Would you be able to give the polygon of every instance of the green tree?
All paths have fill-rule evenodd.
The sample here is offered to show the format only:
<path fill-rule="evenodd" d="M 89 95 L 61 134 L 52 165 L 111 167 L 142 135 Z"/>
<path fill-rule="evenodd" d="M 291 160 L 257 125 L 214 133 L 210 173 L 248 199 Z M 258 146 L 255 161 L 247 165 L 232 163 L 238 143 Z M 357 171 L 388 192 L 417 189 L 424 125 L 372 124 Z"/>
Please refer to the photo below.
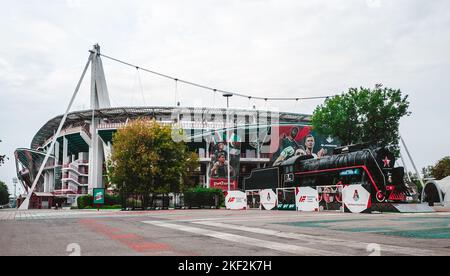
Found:
<path fill-rule="evenodd" d="M 7 185 L 4 182 L 0 181 L 0 205 L 5 205 L 9 203 L 9 194 Z"/>
<path fill-rule="evenodd" d="M 433 177 L 432 172 L 433 166 L 426 166 L 428 167 L 423 167 L 422 170 L 422 174 L 424 179 L 431 178 Z"/>
<path fill-rule="evenodd" d="M 312 116 L 312 125 L 317 132 L 323 135 L 336 137 L 345 145 L 365 142 L 375 145 L 389 148 L 398 154 L 399 128 L 399 122 L 402 116 L 410 116 L 408 96 L 402 96 L 402 91 L 389 88 L 382 88 L 382 85 L 377 85 L 375 89 L 363 88 L 351 88 L 345 93 L 327 99 L 324 104 L 317 107 Z"/>
<path fill-rule="evenodd" d="M 161 125 L 155 121 L 144 119 L 139 119 L 131 122 L 123 128 L 119 129 L 113 138 L 113 152 L 109 166 L 109 176 L 111 181 L 116 184 L 117 189 L 120 193 L 125 187 L 127 193 L 145 195 L 152 193 L 161 193 L 178 192 L 188 188 L 197 183 L 190 183 L 188 174 L 199 166 L 197 155 L 189 151 L 185 143 L 177 143 L 172 140 L 172 131 L 170 127 Z"/>
<path fill-rule="evenodd" d="M 438 180 L 440 180 L 450 175 L 450 156 L 447 156 L 440 160 L 439 160 L 437 164 L 431 168 L 431 175 Z"/>

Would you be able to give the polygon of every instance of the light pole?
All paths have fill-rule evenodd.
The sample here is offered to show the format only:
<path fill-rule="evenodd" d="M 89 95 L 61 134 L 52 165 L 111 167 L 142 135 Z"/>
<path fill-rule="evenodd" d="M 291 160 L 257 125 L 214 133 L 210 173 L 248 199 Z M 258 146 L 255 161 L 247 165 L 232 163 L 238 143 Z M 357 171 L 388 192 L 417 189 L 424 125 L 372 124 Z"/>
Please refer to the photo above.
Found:
<path fill-rule="evenodd" d="M 231 183 L 230 179 L 231 177 L 231 173 L 230 168 L 231 170 L 230 159 L 230 144 L 229 125 L 229 99 L 234 95 L 230 93 L 226 93 L 222 96 L 227 98 L 227 111 L 226 116 L 227 136 L 226 134 L 227 142 L 227 167 L 228 165 L 227 171 L 228 187 L 228 191 L 232 190 L 231 189 Z"/>
<path fill-rule="evenodd" d="M 14 190 L 14 205 L 16 209 L 17 207 L 17 198 L 16 187 L 18 182 L 18 178 L 17 177 L 13 177 L 12 182 L 13 180 Z"/>
<path fill-rule="evenodd" d="M 17 177 L 13 177 L 12 181 L 13 179 L 14 189 L 14 197 L 15 199 L 17 198 L 16 194 L 17 196 L 16 189 L 16 188 L 18 181 Z"/>

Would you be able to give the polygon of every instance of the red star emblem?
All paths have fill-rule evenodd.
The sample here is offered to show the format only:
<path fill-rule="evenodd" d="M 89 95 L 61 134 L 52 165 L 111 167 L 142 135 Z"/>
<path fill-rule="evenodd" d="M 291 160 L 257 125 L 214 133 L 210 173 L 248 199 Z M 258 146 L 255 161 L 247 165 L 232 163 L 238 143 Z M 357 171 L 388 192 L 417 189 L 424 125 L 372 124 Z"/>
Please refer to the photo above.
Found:
<path fill-rule="evenodd" d="M 391 160 L 389 160 L 387 156 L 386 156 L 384 160 L 382 160 L 384 164 L 384 167 L 389 167 L 390 166 Z"/>

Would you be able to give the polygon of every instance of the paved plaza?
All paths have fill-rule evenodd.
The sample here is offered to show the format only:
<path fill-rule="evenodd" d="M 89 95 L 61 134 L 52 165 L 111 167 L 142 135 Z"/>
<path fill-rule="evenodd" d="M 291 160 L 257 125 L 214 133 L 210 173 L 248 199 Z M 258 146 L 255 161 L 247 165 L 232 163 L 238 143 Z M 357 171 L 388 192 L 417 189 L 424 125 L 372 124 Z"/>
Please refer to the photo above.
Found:
<path fill-rule="evenodd" d="M 450 213 L 446 212 L 419 214 L 353 214 L 331 213 L 307 213 L 284 211 L 261 211 L 257 210 L 239 211 L 217 210 L 174 210 L 131 212 L 114 211 L 48 210 L 43 211 L 35 210 L 30 211 L 0 210 L 0 255 L 59 255 L 63 256 L 76 255 L 126 255 L 181 256 L 269 256 L 314 255 L 355 255 L 359 256 L 380 255 L 450 255 Z"/>

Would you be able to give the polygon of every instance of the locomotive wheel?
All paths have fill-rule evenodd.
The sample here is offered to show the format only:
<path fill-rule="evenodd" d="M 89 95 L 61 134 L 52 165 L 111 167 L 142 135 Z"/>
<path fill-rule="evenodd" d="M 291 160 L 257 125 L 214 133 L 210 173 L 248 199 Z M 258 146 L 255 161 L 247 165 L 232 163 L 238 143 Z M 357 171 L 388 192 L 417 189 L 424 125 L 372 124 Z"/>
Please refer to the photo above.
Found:
<path fill-rule="evenodd" d="M 377 201 L 381 203 L 385 201 L 386 198 L 384 194 L 380 191 L 378 191 L 376 195 L 376 197 Z"/>

